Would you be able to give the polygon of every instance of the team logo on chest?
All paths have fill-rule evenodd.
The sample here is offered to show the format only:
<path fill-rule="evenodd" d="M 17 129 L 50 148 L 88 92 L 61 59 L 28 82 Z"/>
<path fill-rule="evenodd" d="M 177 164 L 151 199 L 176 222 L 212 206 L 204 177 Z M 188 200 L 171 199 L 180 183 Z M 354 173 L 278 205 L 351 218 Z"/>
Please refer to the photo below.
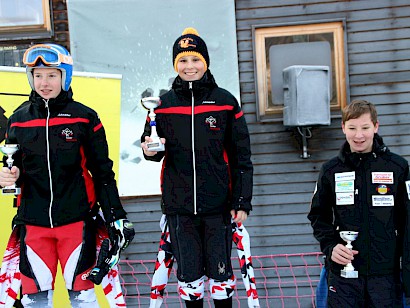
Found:
<path fill-rule="evenodd" d="M 73 137 L 74 135 L 73 131 L 68 128 L 66 128 L 61 131 L 61 136 L 68 142 L 72 142 L 78 140 Z"/>
<path fill-rule="evenodd" d="M 217 125 L 217 121 L 213 116 L 209 116 L 209 117 L 205 119 L 205 123 L 208 124 L 210 129 L 213 130 L 220 130 L 220 128 L 215 125 Z"/>

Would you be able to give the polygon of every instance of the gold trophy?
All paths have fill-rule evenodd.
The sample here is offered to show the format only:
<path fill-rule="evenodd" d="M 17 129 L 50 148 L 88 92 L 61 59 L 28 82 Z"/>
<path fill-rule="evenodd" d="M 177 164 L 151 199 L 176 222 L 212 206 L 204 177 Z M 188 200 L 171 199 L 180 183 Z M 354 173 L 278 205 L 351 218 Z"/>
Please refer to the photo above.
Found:
<path fill-rule="evenodd" d="M 347 243 L 346 247 L 350 249 L 350 251 L 353 247 L 351 244 L 351 242 L 357 239 L 358 233 L 359 232 L 353 231 L 340 231 L 340 236 L 343 240 L 347 242 Z M 351 262 L 349 262 L 341 271 L 341 277 L 348 278 L 358 278 L 358 273 L 353 266 Z"/>
<path fill-rule="evenodd" d="M 12 158 L 13 154 L 17 152 L 19 148 L 19 144 L 5 144 L 1 146 L 0 145 L 0 149 L 3 154 L 8 156 L 7 160 L 6 161 L 9 169 L 11 169 L 13 165 L 14 159 Z M 16 187 L 15 183 L 13 185 L 2 188 L 2 194 L 8 195 L 10 194 L 19 195 L 21 192 L 21 188 Z"/>
<path fill-rule="evenodd" d="M 151 134 L 150 138 L 153 140 L 151 142 L 147 143 L 148 150 L 153 152 L 164 151 L 165 149 L 165 145 L 161 142 L 160 138 L 157 133 L 155 120 L 156 116 L 154 109 L 161 105 L 161 102 L 159 97 L 144 97 L 146 98 L 142 98 L 141 102 L 142 104 L 146 109 L 150 111 L 149 113 L 151 130 Z"/>

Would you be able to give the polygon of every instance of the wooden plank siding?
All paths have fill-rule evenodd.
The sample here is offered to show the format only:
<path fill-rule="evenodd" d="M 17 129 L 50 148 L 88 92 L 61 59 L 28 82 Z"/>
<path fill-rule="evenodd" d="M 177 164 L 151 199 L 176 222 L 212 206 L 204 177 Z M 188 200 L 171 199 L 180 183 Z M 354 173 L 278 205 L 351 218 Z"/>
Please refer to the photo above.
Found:
<path fill-rule="evenodd" d="M 295 234 L 312 233 L 306 215 L 318 170 L 323 161 L 335 155 L 344 138 L 340 128 L 340 118 L 333 118 L 330 127 L 313 128 L 313 137 L 308 140 L 308 150 L 312 157 L 306 160 L 301 160 L 296 133 L 285 129 L 281 123 L 258 123 L 256 119 L 256 104 L 254 70 L 252 43 L 252 26 L 336 19 L 346 19 L 347 54 L 350 90 L 350 99 L 361 98 L 368 99 L 377 105 L 381 123 L 380 132 L 391 149 L 407 158 L 410 156 L 409 136 L 410 126 L 408 114 L 410 110 L 410 98 L 408 94 L 410 89 L 410 3 L 405 1 L 330 1 L 256 1 L 236 0 L 238 51 L 240 76 L 241 99 L 251 134 L 253 160 L 255 164 L 254 209 L 247 223 L 253 232 L 253 223 L 267 218 L 258 216 L 262 207 L 272 207 L 281 209 L 264 211 L 262 216 L 267 212 L 288 215 L 287 208 L 296 201 L 303 210 L 291 214 L 301 216 L 300 223 L 293 225 L 293 232 L 289 229 L 288 238 L 295 239 Z M 298 247 L 299 252 L 318 250 L 318 246 L 312 237 Z M 272 253 L 295 252 L 285 245 L 268 249 Z M 259 205 L 258 202 L 263 193 L 263 199 L 269 197 L 273 200 L 284 199 L 284 205 L 273 201 Z M 261 230 L 265 224 L 256 223 Z M 299 221 L 296 217 L 291 221 Z M 272 159 L 268 158 L 270 152 Z"/>
<path fill-rule="evenodd" d="M 348 74 L 348 91 L 351 100 L 358 98 L 367 99 L 377 105 L 380 123 L 380 133 L 391 150 L 410 160 L 410 2 L 406 0 L 387 1 L 383 0 L 341 1 L 323 0 L 235 0 L 241 102 L 251 135 L 252 159 L 254 166 L 254 190 L 253 205 L 254 209 L 245 224 L 251 236 L 252 251 L 254 255 L 289 254 L 319 251 L 319 245 L 313 237 L 310 224 L 306 217 L 320 167 L 324 161 L 336 155 L 339 148 L 345 139 L 340 127 L 340 115 L 334 114 L 330 126 L 312 128 L 312 136 L 308 141 L 308 151 L 311 157 L 307 159 L 302 159 L 301 137 L 296 130 L 284 128 L 282 121 L 263 123 L 257 121 L 257 111 L 252 33 L 252 26 L 282 24 L 338 19 L 345 19 L 346 23 Z M 158 224 L 160 217 L 160 196 L 150 196 L 123 199 L 124 204 L 136 228 L 136 239 L 124 256 L 129 259 L 146 260 L 155 259 L 160 234 Z M 268 291 L 275 293 L 275 288 L 272 284 L 259 292 L 264 294 Z M 266 279 L 274 281 L 277 277 L 275 273 L 268 271 Z M 311 307 L 311 300 L 301 301 L 301 307 Z M 313 277 L 318 277 L 319 269 L 315 268 L 312 273 Z M 297 307 L 290 303 L 287 307 Z"/>

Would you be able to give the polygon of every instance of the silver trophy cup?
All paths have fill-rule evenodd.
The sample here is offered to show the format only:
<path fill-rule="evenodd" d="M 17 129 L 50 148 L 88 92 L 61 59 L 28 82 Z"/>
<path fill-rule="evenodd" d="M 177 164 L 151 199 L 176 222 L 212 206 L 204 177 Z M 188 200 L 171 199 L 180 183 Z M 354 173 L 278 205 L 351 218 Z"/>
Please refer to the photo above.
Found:
<path fill-rule="evenodd" d="M 347 242 L 347 243 L 346 247 L 350 249 L 350 251 L 353 247 L 351 244 L 352 241 L 356 240 L 358 236 L 358 232 L 354 231 L 340 231 L 340 236 L 343 240 Z M 358 273 L 354 268 L 351 262 L 349 262 L 341 271 L 341 277 L 348 278 L 358 278 Z"/>
<path fill-rule="evenodd" d="M 19 144 L 6 144 L 1 146 L 0 145 L 0 149 L 3 154 L 8 156 L 7 160 L 6 161 L 7 164 L 9 169 L 11 169 L 13 165 L 14 159 L 12 158 L 13 154 L 17 152 L 19 148 Z M 13 185 L 2 188 L 2 194 L 8 195 L 10 194 L 17 195 L 21 193 L 21 188 L 16 187 L 15 183 Z"/>
<path fill-rule="evenodd" d="M 146 98 L 142 98 L 141 102 L 144 107 L 150 111 L 149 113 L 151 130 L 151 136 L 150 136 L 152 140 L 151 142 L 147 143 L 148 150 L 153 152 L 164 151 L 165 149 L 165 145 L 161 142 L 160 138 L 157 133 L 155 120 L 156 116 L 154 109 L 158 107 L 161 103 L 160 98 L 158 97 L 144 97 Z"/>

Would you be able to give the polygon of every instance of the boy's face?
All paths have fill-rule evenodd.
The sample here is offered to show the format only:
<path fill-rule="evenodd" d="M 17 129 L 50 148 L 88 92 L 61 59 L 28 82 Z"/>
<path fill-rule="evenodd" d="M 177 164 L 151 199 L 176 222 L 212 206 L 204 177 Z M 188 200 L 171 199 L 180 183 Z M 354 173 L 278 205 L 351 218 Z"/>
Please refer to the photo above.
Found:
<path fill-rule="evenodd" d="M 33 71 L 34 86 L 35 90 L 42 98 L 47 99 L 55 98 L 59 95 L 62 90 L 62 76 L 61 71 L 55 68 L 35 68 Z"/>
<path fill-rule="evenodd" d="M 373 138 L 375 134 L 378 130 L 379 125 L 378 121 L 375 126 L 371 120 L 371 113 L 365 113 L 358 118 L 349 120 L 342 124 L 342 129 L 350 146 L 351 152 L 355 152 L 364 153 L 371 152 L 373 144 Z"/>
<path fill-rule="evenodd" d="M 184 56 L 179 59 L 177 63 L 177 68 L 178 74 L 182 80 L 187 81 L 193 81 L 201 79 L 205 72 L 205 66 L 201 59 L 196 56 L 192 55 L 187 55 L 189 56 Z"/>

